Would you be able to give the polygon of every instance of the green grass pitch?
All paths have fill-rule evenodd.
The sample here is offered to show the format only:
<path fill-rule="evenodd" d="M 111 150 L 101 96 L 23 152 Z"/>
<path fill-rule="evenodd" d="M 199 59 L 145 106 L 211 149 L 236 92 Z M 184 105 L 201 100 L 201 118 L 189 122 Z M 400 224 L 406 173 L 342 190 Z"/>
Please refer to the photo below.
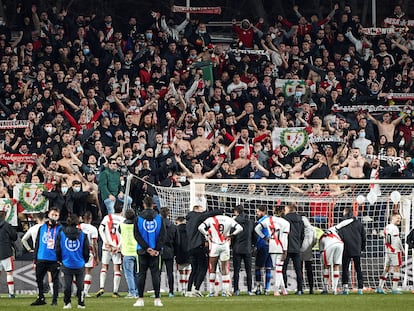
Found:
<path fill-rule="evenodd" d="M 287 296 L 276 297 L 272 296 L 251 296 L 243 295 L 235 297 L 229 297 L 193 298 L 177 296 L 173 298 L 161 297 L 164 307 L 160 308 L 153 305 L 153 299 L 148 296 L 144 297 L 146 310 L 164 309 L 170 311 L 255 311 L 284 310 L 291 311 L 295 310 L 318 311 L 338 311 L 342 310 L 351 311 L 381 310 L 394 311 L 405 311 L 414 310 L 414 295 L 410 292 L 406 292 L 401 295 L 381 295 L 373 293 L 366 293 L 362 296 L 352 293 L 346 296 L 340 295 L 308 295 L 296 296 L 293 293 Z M 61 293 L 58 302 L 58 306 L 51 306 L 51 297 L 47 296 L 47 305 L 41 306 L 31 307 L 30 303 L 34 301 L 36 297 L 27 295 L 19 296 L 14 299 L 9 299 L 6 294 L 2 294 L 0 300 L 0 310 L 20 311 L 27 310 L 62 310 L 63 306 L 63 298 Z M 136 299 L 125 299 L 125 292 L 122 298 L 112 298 L 110 292 L 99 298 L 85 298 L 86 310 L 108 311 L 129 310 L 138 310 L 142 308 L 132 306 Z M 77 309 L 76 299 L 72 298 L 72 308 Z"/>

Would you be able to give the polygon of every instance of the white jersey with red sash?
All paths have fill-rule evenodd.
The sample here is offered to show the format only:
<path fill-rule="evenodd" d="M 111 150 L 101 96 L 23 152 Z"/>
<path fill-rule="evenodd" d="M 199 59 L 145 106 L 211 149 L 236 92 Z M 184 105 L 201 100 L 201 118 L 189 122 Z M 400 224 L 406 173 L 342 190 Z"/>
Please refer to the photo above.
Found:
<path fill-rule="evenodd" d="M 218 244 L 220 245 L 228 243 L 230 235 L 235 235 L 242 231 L 243 229 L 234 219 L 228 216 L 223 215 L 220 215 L 207 218 L 198 228 L 200 232 L 207 236 L 210 243 Z"/>
<path fill-rule="evenodd" d="M 115 214 L 111 214 L 105 216 L 101 223 L 99 227 L 99 234 L 103 242 L 103 249 L 110 251 L 112 250 L 106 247 L 107 244 L 114 248 L 119 248 L 121 244 L 121 236 L 119 230 L 120 224 L 124 222 L 125 218 L 123 216 Z"/>
<path fill-rule="evenodd" d="M 391 253 L 395 254 L 403 251 L 403 246 L 400 238 L 400 234 L 399 230 L 397 226 L 393 224 L 389 224 L 385 227 L 384 232 L 384 236 L 385 252 L 387 253 Z"/>
<path fill-rule="evenodd" d="M 274 216 L 269 216 L 258 224 L 257 224 L 255 228 L 255 232 L 263 239 L 267 236 L 269 237 L 269 253 L 278 253 L 280 254 L 287 250 L 288 246 L 288 236 L 290 229 L 290 223 L 286 220 L 280 217 Z M 263 234 L 262 229 L 267 229 L 268 233 L 267 235 Z"/>

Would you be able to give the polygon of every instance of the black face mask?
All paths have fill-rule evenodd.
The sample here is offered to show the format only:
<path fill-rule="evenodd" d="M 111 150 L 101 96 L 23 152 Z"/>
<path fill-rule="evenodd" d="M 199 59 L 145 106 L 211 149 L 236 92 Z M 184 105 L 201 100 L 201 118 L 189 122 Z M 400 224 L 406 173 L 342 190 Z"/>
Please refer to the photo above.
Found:
<path fill-rule="evenodd" d="M 57 221 L 53 219 L 49 219 L 49 222 L 52 227 L 53 227 L 57 225 Z"/>

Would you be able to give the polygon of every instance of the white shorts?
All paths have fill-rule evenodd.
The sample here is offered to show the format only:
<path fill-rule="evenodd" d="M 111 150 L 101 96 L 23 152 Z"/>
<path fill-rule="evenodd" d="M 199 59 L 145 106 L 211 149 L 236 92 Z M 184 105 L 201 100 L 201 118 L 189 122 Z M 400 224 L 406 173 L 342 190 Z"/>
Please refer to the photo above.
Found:
<path fill-rule="evenodd" d="M 89 258 L 88 262 L 85 263 L 85 267 L 88 268 L 94 268 L 95 266 L 95 262 L 94 257 L 92 253 L 89 254 Z"/>
<path fill-rule="evenodd" d="M 230 244 L 227 242 L 223 244 L 220 244 L 210 243 L 210 249 L 209 256 L 212 257 L 219 257 L 219 260 L 222 261 L 226 261 L 230 260 Z"/>
<path fill-rule="evenodd" d="M 14 262 L 13 257 L 8 257 L 10 258 L 7 258 L 0 260 L 0 271 L 4 270 L 4 271 L 8 272 L 10 271 L 14 271 Z"/>
<path fill-rule="evenodd" d="M 112 261 L 113 264 L 118 264 L 119 266 L 122 262 L 122 258 L 121 253 L 116 253 L 114 254 L 109 251 L 105 250 L 102 250 L 102 260 L 101 258 L 102 263 L 107 265 Z"/>
<path fill-rule="evenodd" d="M 284 261 L 282 259 L 283 254 L 270 253 L 271 261 L 272 259 L 273 268 L 277 269 L 276 270 L 276 272 L 282 272 L 282 268 Z"/>
<path fill-rule="evenodd" d="M 177 264 L 177 270 L 182 271 L 191 271 L 192 269 L 191 264 L 187 263 L 189 264 Z"/>
<path fill-rule="evenodd" d="M 396 266 L 401 267 L 402 265 L 402 256 L 401 252 L 396 252 L 398 253 L 386 253 L 385 256 L 385 266 Z"/>
<path fill-rule="evenodd" d="M 335 265 L 340 265 L 342 264 L 342 260 L 344 245 L 343 243 L 337 243 L 330 245 L 327 249 L 323 251 L 323 262 L 325 267 Z"/>

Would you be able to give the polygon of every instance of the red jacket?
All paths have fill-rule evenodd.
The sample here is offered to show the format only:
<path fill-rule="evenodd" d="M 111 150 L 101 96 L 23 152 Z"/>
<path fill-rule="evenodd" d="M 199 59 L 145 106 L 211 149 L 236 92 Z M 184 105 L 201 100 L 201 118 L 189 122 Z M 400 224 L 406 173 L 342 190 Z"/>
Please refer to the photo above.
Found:
<path fill-rule="evenodd" d="M 240 40 L 243 44 L 245 48 L 253 48 L 254 31 L 252 27 L 246 30 L 241 28 L 241 27 L 236 24 L 233 24 L 232 26 L 233 30 L 238 36 Z M 257 23 L 255 27 L 260 29 L 261 28 L 263 24 L 261 23 Z"/>

